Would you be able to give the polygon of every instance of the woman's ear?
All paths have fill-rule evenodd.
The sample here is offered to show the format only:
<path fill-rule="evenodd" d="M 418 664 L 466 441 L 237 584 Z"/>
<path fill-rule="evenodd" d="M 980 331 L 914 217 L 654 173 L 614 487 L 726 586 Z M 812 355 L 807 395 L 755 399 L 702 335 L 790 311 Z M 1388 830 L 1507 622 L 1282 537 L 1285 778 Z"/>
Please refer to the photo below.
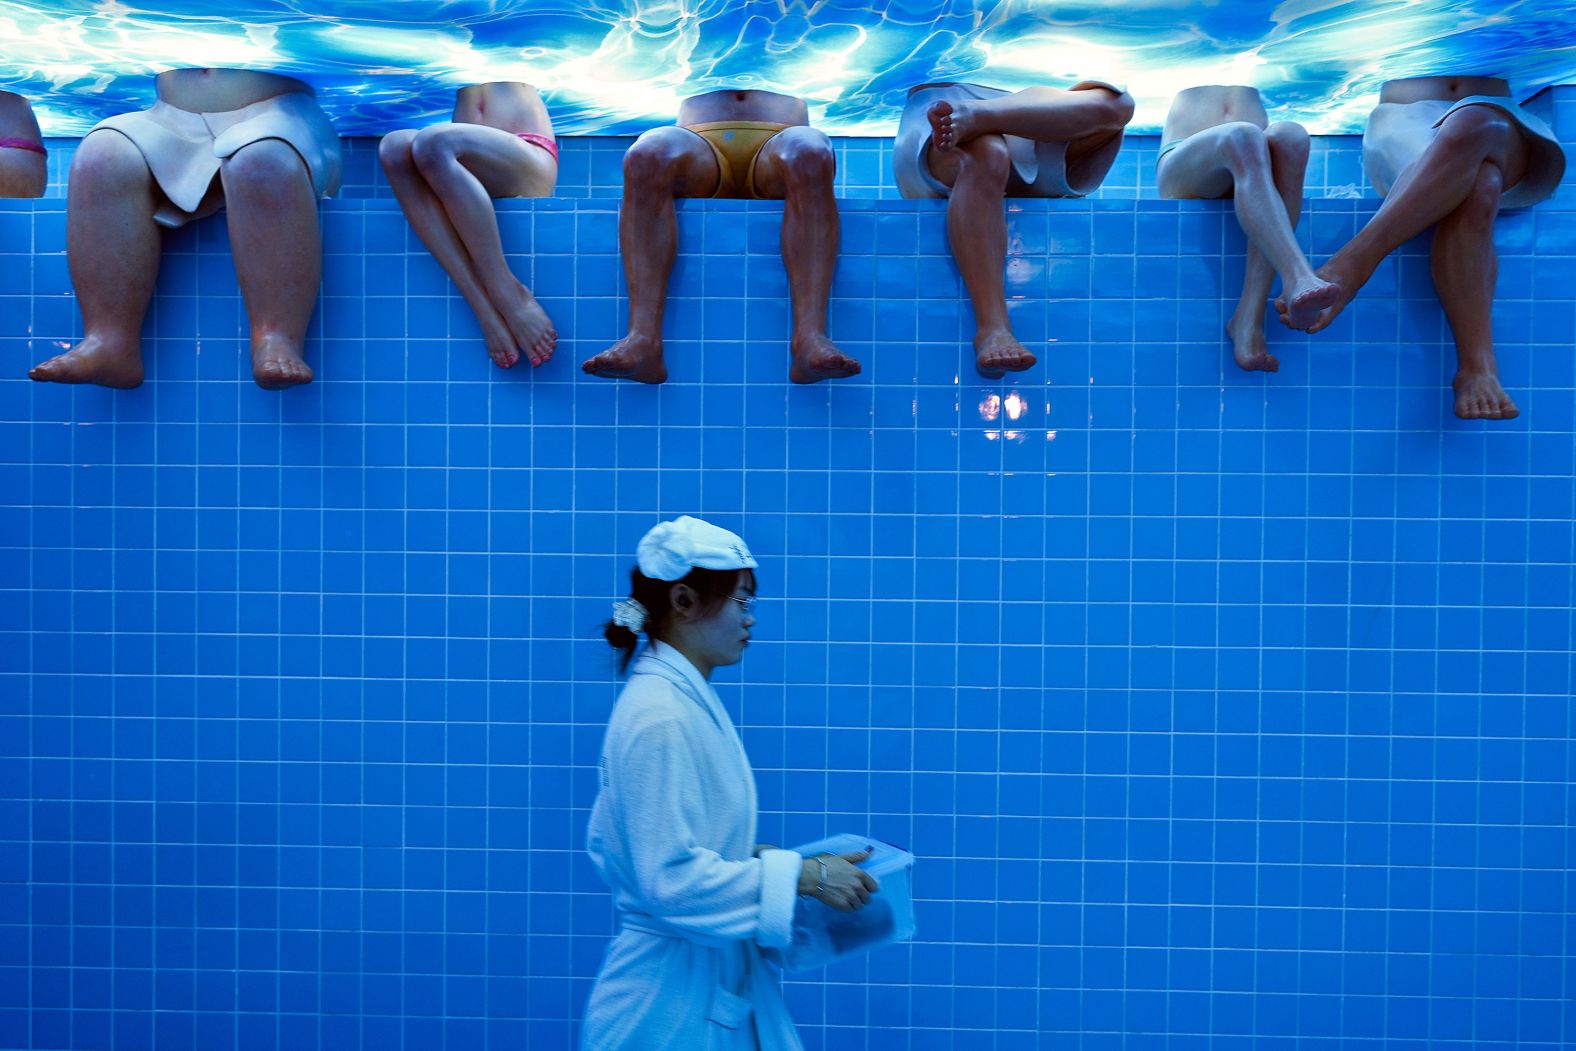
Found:
<path fill-rule="evenodd" d="M 686 584 L 675 584 L 670 588 L 669 599 L 675 614 L 682 619 L 687 619 L 697 607 L 696 597 L 692 589 Z"/>

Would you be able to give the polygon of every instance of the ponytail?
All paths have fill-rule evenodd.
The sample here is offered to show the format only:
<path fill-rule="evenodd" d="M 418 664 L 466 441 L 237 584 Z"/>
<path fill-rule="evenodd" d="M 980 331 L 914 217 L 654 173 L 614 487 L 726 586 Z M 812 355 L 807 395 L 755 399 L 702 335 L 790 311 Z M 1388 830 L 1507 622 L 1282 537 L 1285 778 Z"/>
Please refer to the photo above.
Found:
<path fill-rule="evenodd" d="M 637 568 L 632 568 L 629 599 L 644 607 L 646 615 L 643 631 L 649 642 L 664 638 L 672 612 L 670 593 L 673 586 L 682 582 L 697 594 L 701 613 L 709 614 L 721 605 L 738 586 L 740 573 L 749 573 L 753 582 L 753 571 L 736 569 L 718 570 L 695 568 L 680 580 L 665 581 L 647 577 Z M 619 673 L 625 674 L 639 647 L 639 634 L 636 630 L 610 619 L 603 625 L 603 636 L 614 649 L 619 651 Z"/>

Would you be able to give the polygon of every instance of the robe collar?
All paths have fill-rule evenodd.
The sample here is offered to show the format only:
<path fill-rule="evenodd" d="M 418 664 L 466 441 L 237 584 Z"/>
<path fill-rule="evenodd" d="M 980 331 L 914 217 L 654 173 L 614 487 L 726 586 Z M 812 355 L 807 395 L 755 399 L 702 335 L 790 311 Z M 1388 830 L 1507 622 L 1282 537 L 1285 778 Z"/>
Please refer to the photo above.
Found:
<path fill-rule="evenodd" d="M 727 717 L 719 696 L 709 682 L 679 650 L 659 640 L 652 640 L 635 664 L 631 674 L 653 674 L 665 679 L 676 686 L 698 704 L 719 728 L 731 727 L 731 721 Z"/>

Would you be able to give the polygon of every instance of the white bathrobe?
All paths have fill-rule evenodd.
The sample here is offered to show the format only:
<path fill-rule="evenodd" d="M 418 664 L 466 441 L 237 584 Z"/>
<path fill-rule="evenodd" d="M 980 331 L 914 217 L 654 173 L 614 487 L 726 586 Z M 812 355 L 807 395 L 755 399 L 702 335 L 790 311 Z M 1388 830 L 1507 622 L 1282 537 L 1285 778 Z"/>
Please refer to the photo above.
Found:
<path fill-rule="evenodd" d="M 753 774 L 737 732 L 711 685 L 678 650 L 656 641 L 636 662 L 611 717 L 601 756 L 601 788 L 589 824 L 587 850 L 614 894 L 622 928 L 612 942 L 588 1002 L 582 1037 L 584 1051 L 800 1051 L 802 1046 L 784 1004 L 775 970 L 760 955 L 760 947 L 784 948 L 790 943 L 801 857 L 790 850 L 768 850 L 754 858 L 757 798 Z"/>

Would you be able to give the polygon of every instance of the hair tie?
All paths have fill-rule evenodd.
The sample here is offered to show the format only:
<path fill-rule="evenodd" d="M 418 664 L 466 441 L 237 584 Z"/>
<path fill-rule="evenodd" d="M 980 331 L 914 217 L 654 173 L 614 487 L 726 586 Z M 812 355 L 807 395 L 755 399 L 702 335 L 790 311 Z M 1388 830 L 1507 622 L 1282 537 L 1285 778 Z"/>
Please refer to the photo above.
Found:
<path fill-rule="evenodd" d="M 638 600 L 631 598 L 616 601 L 613 605 L 613 623 L 638 633 L 644 628 L 648 615 L 646 608 Z"/>

